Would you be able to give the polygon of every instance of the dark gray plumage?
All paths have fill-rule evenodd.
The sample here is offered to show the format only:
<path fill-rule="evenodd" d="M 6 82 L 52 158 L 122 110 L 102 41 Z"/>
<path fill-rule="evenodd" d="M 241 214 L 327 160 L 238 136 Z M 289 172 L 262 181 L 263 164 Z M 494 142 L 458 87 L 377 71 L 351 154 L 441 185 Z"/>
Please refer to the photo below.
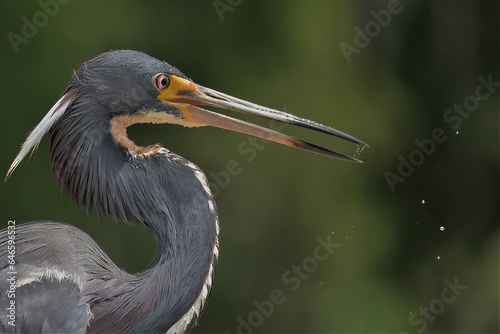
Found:
<path fill-rule="evenodd" d="M 110 133 L 109 124 L 112 117 L 118 113 L 131 113 L 135 110 L 157 110 L 176 113 L 175 109 L 158 101 L 150 77 L 159 72 L 173 73 L 186 77 L 172 66 L 141 53 L 133 51 L 118 51 L 104 54 L 83 65 L 77 70 L 63 95 L 74 100 L 64 114 L 50 129 L 50 161 L 56 182 L 79 204 L 88 211 L 129 222 L 137 221 L 147 226 L 154 234 L 158 243 L 157 254 L 146 271 L 136 275 L 130 275 L 117 268 L 91 238 L 76 228 L 58 223 L 42 221 L 18 225 L 16 248 L 17 272 L 22 273 L 48 269 L 64 272 L 83 281 L 81 286 L 71 285 L 74 293 L 69 295 L 78 306 L 74 312 L 60 313 L 48 307 L 67 309 L 55 304 L 53 300 L 67 300 L 68 296 L 53 295 L 53 289 L 69 289 L 70 281 L 44 277 L 36 284 L 44 287 L 40 294 L 45 294 L 46 313 L 31 313 L 33 308 L 44 307 L 30 294 L 37 286 L 30 284 L 19 287 L 16 301 L 19 309 L 26 311 L 17 317 L 17 329 L 26 327 L 29 331 L 60 332 L 85 332 L 88 323 L 88 332 L 165 332 L 185 314 L 199 296 L 210 266 L 216 263 L 213 251 L 216 239 L 215 222 L 217 216 L 209 210 L 208 202 L 212 200 L 205 191 L 186 160 L 172 153 L 136 156 L 117 144 Z M 0 253 L 0 278 L 7 272 L 6 253 Z M 0 235 L 0 242 L 4 243 L 8 240 L 4 229 Z M 91 315 L 79 315 L 85 308 L 87 312 L 90 304 Z M 0 317 L 3 328 L 9 329 L 4 318 Z M 9 299 L 2 297 L 0 303 L 2 307 Z M 145 101 L 154 101 L 149 106 Z M 0 250 L 6 249 L 2 243 Z"/>
<path fill-rule="evenodd" d="M 217 210 L 205 175 L 196 165 L 158 145 L 139 147 L 126 136 L 126 127 L 135 123 L 169 123 L 192 127 L 209 125 L 257 136 L 286 145 L 353 162 L 361 161 L 283 134 L 203 109 L 198 106 L 207 105 L 257 115 L 305 127 L 366 146 L 362 141 L 330 127 L 229 96 L 194 83 L 173 66 L 137 51 L 119 50 L 104 53 L 85 63 L 76 71 L 61 98 L 29 135 L 7 173 L 7 178 L 29 151 L 36 148 L 44 134 L 49 133 L 50 161 L 55 182 L 86 211 L 128 222 L 138 222 L 151 230 L 157 240 L 157 252 L 152 262 L 144 272 L 133 275 L 119 269 L 87 234 L 70 225 L 47 221 L 39 221 L 17 225 L 15 244 L 15 298 L 0 293 L 0 307 L 5 310 L 14 299 L 17 311 L 14 324 L 5 312 L 0 313 L 0 330 L 5 332 L 88 333 L 182 333 L 190 331 L 198 319 L 210 292 L 218 256 L 218 238 L 219 230 Z M 0 232 L 0 290 L 10 290 L 10 259 L 7 249 L 10 235 L 6 228 Z"/>

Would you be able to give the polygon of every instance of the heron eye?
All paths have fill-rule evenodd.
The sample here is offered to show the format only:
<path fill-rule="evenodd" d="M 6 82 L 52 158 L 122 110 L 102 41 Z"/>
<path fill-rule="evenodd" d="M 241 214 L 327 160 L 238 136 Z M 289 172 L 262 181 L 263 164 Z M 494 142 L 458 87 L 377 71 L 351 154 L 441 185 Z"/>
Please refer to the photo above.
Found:
<path fill-rule="evenodd" d="M 158 74 L 155 80 L 156 86 L 159 90 L 163 90 L 165 89 L 169 86 L 170 82 L 170 81 L 169 77 L 165 74 Z"/>

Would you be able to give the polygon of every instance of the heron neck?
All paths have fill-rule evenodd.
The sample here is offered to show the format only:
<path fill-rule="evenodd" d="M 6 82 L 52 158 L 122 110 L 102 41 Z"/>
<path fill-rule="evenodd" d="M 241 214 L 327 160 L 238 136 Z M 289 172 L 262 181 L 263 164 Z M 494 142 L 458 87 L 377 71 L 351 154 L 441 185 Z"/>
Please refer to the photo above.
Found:
<path fill-rule="evenodd" d="M 147 199 L 143 206 L 136 205 L 134 217 L 149 228 L 153 232 L 158 245 L 155 257 L 146 270 L 136 276 L 141 284 L 137 289 L 143 293 L 130 293 L 131 302 L 134 302 L 134 295 L 140 295 L 147 300 L 156 300 L 156 305 L 148 309 L 141 308 L 145 312 L 139 317 L 143 319 L 141 326 L 130 330 L 140 332 L 152 330 L 160 323 L 165 324 L 163 330 L 178 333 L 184 332 L 193 327 L 202 310 L 211 287 L 218 255 L 218 236 L 219 230 L 216 208 L 205 175 L 195 165 L 180 157 L 165 150 L 160 150 L 156 155 L 147 157 L 133 157 L 124 169 L 132 168 L 136 176 L 133 193 L 146 195 Z M 145 202 L 141 196 L 135 196 L 133 202 L 138 203 Z M 123 182 L 122 187 L 127 186 Z"/>
<path fill-rule="evenodd" d="M 186 327 L 191 325 L 201 312 L 210 289 L 218 252 L 218 224 L 216 208 L 205 175 L 192 163 L 164 149 L 159 150 L 153 155 L 135 156 L 114 141 L 109 131 L 102 131 L 102 127 L 96 124 L 83 130 L 72 125 L 77 122 L 67 123 L 62 121 L 52 130 L 50 138 L 52 171 L 57 182 L 80 205 L 89 211 L 125 221 L 138 221 L 152 231 L 159 246 L 154 259 L 145 271 L 135 276 L 134 289 L 118 290 L 116 299 L 123 300 L 123 305 L 130 305 L 129 316 L 109 319 L 115 315 L 103 315 L 93 320 L 92 329 L 112 331 L 121 331 L 121 321 L 137 317 L 141 327 L 128 330 L 145 332 L 158 329 L 159 323 L 165 332 L 175 324 Z"/>

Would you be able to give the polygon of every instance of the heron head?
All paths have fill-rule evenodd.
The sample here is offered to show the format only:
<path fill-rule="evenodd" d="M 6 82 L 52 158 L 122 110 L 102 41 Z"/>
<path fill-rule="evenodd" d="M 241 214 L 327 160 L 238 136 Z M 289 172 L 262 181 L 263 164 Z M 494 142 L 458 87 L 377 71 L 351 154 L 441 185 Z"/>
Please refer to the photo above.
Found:
<path fill-rule="evenodd" d="M 56 125 L 63 121 L 76 123 L 75 119 L 80 120 L 77 126 L 80 130 L 84 125 L 99 124 L 106 127 L 103 131 L 110 130 L 117 143 L 127 148 L 135 154 L 144 154 L 148 151 L 135 145 L 126 135 L 126 129 L 129 125 L 137 123 L 163 123 L 176 124 L 188 127 L 213 126 L 258 137 L 296 148 L 351 162 L 362 162 L 357 159 L 257 125 L 202 108 L 206 106 L 259 116 L 325 133 L 366 147 L 364 142 L 350 135 L 325 125 L 273 109 L 242 100 L 195 83 L 172 65 L 141 52 L 129 50 L 117 50 L 103 53 L 81 65 L 74 73 L 68 86 L 60 99 L 29 135 L 7 173 L 7 178 L 28 152 L 35 149 L 43 136 Z"/>

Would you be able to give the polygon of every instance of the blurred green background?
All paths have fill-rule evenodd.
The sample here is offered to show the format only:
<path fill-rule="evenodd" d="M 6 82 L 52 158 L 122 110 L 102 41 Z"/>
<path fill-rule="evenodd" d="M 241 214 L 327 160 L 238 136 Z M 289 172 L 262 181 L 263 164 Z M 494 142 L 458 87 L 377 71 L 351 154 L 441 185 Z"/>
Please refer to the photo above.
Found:
<path fill-rule="evenodd" d="M 216 187 L 221 222 L 220 261 L 210 300 L 195 333 L 322 332 L 325 333 L 475 332 L 499 333 L 499 1 L 64 1 L 51 16 L 43 13 L 47 1 L 1 1 L 2 143 L 0 170 L 6 172 L 26 135 L 42 119 L 64 89 L 73 69 L 104 50 L 137 49 L 173 64 L 199 84 L 333 126 L 366 141 L 371 146 L 359 155 L 364 165 L 337 161 L 274 144 L 259 145 L 252 159 L 237 148 L 250 142 L 246 136 L 212 128 L 187 129 L 170 125 L 134 125 L 128 133 L 139 145 L 158 142 L 198 164 Z M 46 139 L 29 163 L 23 162 L 8 181 L 0 186 L 1 225 L 40 219 L 70 222 L 90 234 L 119 266 L 132 273 L 142 270 L 153 259 L 154 239 L 143 229 L 88 216 L 54 186 L 48 163 Z M 287 126 L 284 131 L 354 156 L 356 146 Z M 321 263 L 311 258 L 318 244 L 317 237 L 337 243 L 335 251 Z M 387 173 L 398 176 L 401 159 L 419 164 L 390 188 Z M 257 311 L 274 289 L 282 290 L 284 301 L 271 310 Z M 424 154 L 415 140 L 428 144 L 433 131 L 441 128 L 446 139 Z M 241 168 L 224 186 L 214 179 L 235 159 Z M 490 94 L 478 101 L 473 98 L 481 76 L 495 82 L 479 91 Z M 454 104 L 468 103 L 477 110 L 446 117 Z M 24 39 L 23 28 L 27 21 L 39 25 Z M 302 274 L 289 271 L 300 266 Z"/>

